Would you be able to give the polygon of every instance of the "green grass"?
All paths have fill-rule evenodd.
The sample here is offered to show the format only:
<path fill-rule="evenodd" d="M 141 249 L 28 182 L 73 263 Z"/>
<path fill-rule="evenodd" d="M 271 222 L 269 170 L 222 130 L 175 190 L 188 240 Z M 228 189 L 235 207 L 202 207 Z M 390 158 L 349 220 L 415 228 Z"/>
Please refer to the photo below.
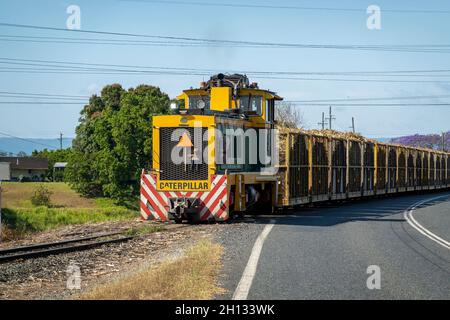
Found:
<path fill-rule="evenodd" d="M 132 219 L 138 217 L 138 210 L 132 206 L 133 202 L 139 203 L 133 199 L 129 199 L 129 203 L 117 204 L 114 200 L 105 198 L 86 198 L 81 196 L 74 191 L 65 183 L 43 183 L 52 192 L 51 199 L 51 207 L 37 206 L 33 206 L 30 201 L 35 189 L 40 183 L 17 183 L 11 182 L 2 184 L 3 191 L 2 198 L 2 218 L 10 231 L 16 235 L 20 235 L 26 233 L 43 231 L 67 225 L 109 221 L 126 220 Z"/>
<path fill-rule="evenodd" d="M 35 190 L 41 183 L 30 182 L 25 183 L 13 182 L 5 182 L 1 184 L 3 189 L 2 198 L 2 207 L 11 208 L 32 208 L 34 207 L 31 202 L 31 198 L 33 195 Z M 92 199 L 83 197 L 70 188 L 67 184 L 59 182 L 60 183 L 42 183 L 47 188 L 52 192 L 51 199 L 52 205 L 55 207 L 80 208 L 93 208 L 98 207 L 95 199 Z"/>
<path fill-rule="evenodd" d="M 119 201 L 108 198 L 104 198 L 100 197 L 101 198 L 95 198 L 94 201 L 96 207 L 104 208 L 115 207 L 117 206 L 127 208 L 133 210 L 139 210 L 139 202 L 137 198 L 132 198 L 124 200 Z"/>
<path fill-rule="evenodd" d="M 18 233 L 25 233 L 43 231 L 56 228 L 62 226 L 74 224 L 81 224 L 91 222 L 98 222 L 124 220 L 132 219 L 136 217 L 136 212 L 126 209 L 117 208 L 105 209 L 99 209 L 63 208 L 57 208 L 37 207 L 32 209 L 24 208 L 20 208 L 14 209 L 6 208 L 2 210 L 3 221 L 7 224 L 8 227 Z"/>

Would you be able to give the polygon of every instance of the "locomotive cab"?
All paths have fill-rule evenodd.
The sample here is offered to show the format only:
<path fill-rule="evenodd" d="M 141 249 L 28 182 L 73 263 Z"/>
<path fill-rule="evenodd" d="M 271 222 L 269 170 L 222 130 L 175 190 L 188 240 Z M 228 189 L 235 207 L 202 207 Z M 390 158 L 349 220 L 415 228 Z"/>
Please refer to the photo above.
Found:
<path fill-rule="evenodd" d="M 244 117 L 255 117 L 256 121 L 274 124 L 274 109 L 275 101 L 283 99 L 274 93 L 267 90 L 260 90 L 257 83 L 249 83 L 248 77 L 241 75 L 235 75 L 227 76 L 220 74 L 212 77 L 208 82 L 202 82 L 199 89 L 189 89 L 184 91 L 177 98 L 179 102 L 181 112 L 188 110 L 188 113 L 217 114 L 228 115 L 240 114 Z"/>

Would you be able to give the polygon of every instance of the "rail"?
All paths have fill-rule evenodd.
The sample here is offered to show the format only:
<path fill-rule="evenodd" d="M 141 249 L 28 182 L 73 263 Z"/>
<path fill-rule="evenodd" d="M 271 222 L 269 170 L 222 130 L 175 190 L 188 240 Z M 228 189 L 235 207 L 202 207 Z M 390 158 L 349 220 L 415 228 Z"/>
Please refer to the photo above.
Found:
<path fill-rule="evenodd" d="M 112 232 L 114 233 L 109 233 L 86 237 L 66 240 L 54 242 L 35 244 L 4 249 L 0 250 L 0 263 L 23 259 L 37 258 L 55 254 L 65 253 L 85 250 L 100 246 L 107 244 L 129 241 L 136 236 L 124 236 L 111 239 L 96 241 L 91 241 L 93 240 L 124 234 L 121 232 Z"/>

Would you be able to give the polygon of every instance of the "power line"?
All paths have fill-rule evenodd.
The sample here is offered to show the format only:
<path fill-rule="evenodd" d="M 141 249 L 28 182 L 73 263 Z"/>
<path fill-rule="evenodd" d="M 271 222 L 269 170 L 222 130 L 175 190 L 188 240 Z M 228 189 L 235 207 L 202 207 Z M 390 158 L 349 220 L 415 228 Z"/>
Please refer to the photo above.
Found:
<path fill-rule="evenodd" d="M 389 103 L 381 104 L 370 104 L 366 103 L 350 104 L 333 104 L 333 106 L 338 107 L 342 106 L 343 107 L 408 107 L 429 106 L 439 106 L 443 107 L 450 106 L 450 102 L 448 103 L 403 103 L 393 104 L 395 103 L 387 104 Z M 323 103 L 312 103 L 300 104 L 294 103 L 294 105 L 300 105 L 305 107 L 314 106 L 329 106 L 329 104 Z"/>
<path fill-rule="evenodd" d="M 62 98 L 60 97 L 67 98 L 89 98 L 89 96 L 76 95 L 58 94 L 38 93 L 30 93 L 18 92 L 4 91 L 0 91 L 0 94 L 5 95 L 19 95 L 24 96 L 43 97 L 57 97 Z"/>
<path fill-rule="evenodd" d="M 375 97 L 353 98 L 330 99 L 307 100 L 288 100 L 284 102 L 291 103 L 306 103 L 304 104 L 313 103 L 317 103 L 324 102 L 322 103 L 331 102 L 344 102 L 367 101 L 372 101 L 395 100 L 426 99 L 430 99 L 449 98 L 450 95 L 430 95 L 428 96 L 412 96 L 380 97 Z"/>
<path fill-rule="evenodd" d="M 130 70 L 93 68 L 71 67 L 73 68 L 63 67 L 59 68 L 55 66 L 55 68 L 35 68 L 31 67 L 19 68 L 0 67 L 0 73 L 8 73 L 47 74 L 80 74 L 103 75 L 161 75 L 184 76 L 208 76 L 212 74 L 209 72 L 197 71 L 182 71 L 146 70 Z M 384 83 L 449 83 L 450 79 L 416 79 L 418 80 L 390 79 L 352 78 L 331 78 L 293 77 L 270 76 L 250 75 L 255 79 L 262 79 L 302 81 L 321 81 L 344 82 L 361 82 Z"/>
<path fill-rule="evenodd" d="M 200 42 L 199 43 L 193 42 L 189 42 L 173 41 L 169 42 L 153 41 L 133 41 L 123 40 L 101 39 L 94 41 L 90 39 L 86 39 L 74 40 L 70 39 L 66 40 L 58 40 L 58 38 L 51 39 L 45 40 L 39 40 L 30 36 L 29 39 L 16 38 L 12 36 L 7 38 L 0 36 L 0 41 L 7 42 L 41 43 L 68 44 L 102 45 L 132 46 L 137 46 L 180 47 L 207 47 L 211 46 L 220 47 L 230 47 L 228 46 L 243 48 L 256 48 L 261 47 L 256 45 L 235 45 L 223 43 L 215 43 L 217 44 Z"/>
<path fill-rule="evenodd" d="M 69 74 L 112 75 L 162 75 L 185 76 L 209 76 L 211 73 L 196 73 L 180 72 L 176 73 L 160 72 L 136 72 L 128 71 L 130 72 L 108 71 L 77 71 L 63 70 L 59 71 L 47 70 L 26 69 L 24 70 L 0 70 L 1 73 L 12 73 L 19 74 L 17 73 L 36 74 Z M 266 80 L 270 79 L 275 80 L 309 81 L 320 81 L 343 82 L 360 82 L 383 83 L 450 83 L 450 80 L 399 80 L 377 79 L 353 79 L 331 78 L 304 78 L 282 77 L 253 76 L 254 79 L 262 79 Z"/>
<path fill-rule="evenodd" d="M 427 52 L 446 53 L 450 52 L 444 49 L 449 48 L 448 44 L 441 44 L 437 45 L 433 44 L 424 45 L 420 44 L 410 45 L 343 45 L 321 44 L 284 43 L 270 42 L 264 42 L 241 40 L 236 40 L 214 39 L 190 37 L 155 35 L 105 31 L 78 29 L 68 29 L 55 27 L 10 23 L 0 22 L 0 26 L 7 27 L 31 29 L 53 31 L 57 31 L 77 33 L 109 35 L 142 38 L 146 38 L 172 40 L 181 40 L 200 43 L 243 45 L 261 46 L 275 48 L 283 48 L 320 49 L 358 50 L 381 51 L 404 52 L 410 52 L 423 53 Z"/>
<path fill-rule="evenodd" d="M 153 66 L 131 65 L 115 64 L 110 64 L 88 63 L 80 62 L 64 61 L 44 60 L 28 59 L 24 59 L 10 58 L 0 57 L 0 60 L 6 61 L 11 64 L 17 64 L 28 65 L 24 62 L 29 62 L 28 66 L 29 65 L 38 65 L 45 66 L 45 64 L 50 64 L 50 66 L 68 64 L 66 65 L 81 66 L 113 67 L 128 68 L 155 69 L 168 70 L 175 70 L 198 71 L 213 72 L 217 72 L 217 70 L 210 69 L 188 68 L 171 67 Z M 61 66 L 68 68 L 73 66 Z M 6 63 L 5 61 L 0 63 Z M 43 65 L 38 63 L 43 63 Z"/>
<path fill-rule="evenodd" d="M 213 73 L 223 72 L 223 70 L 218 70 L 202 71 L 205 69 L 191 69 L 191 71 L 185 70 L 181 68 L 177 69 L 171 69 L 175 71 L 159 70 L 148 70 L 116 69 L 92 68 L 69 66 L 49 65 L 31 64 L 2 62 L 0 61 L 1 64 L 11 64 L 28 65 L 28 67 L 0 67 L 3 72 L 13 72 L 28 71 L 33 72 L 52 73 L 57 71 L 60 73 L 68 72 L 66 73 L 84 73 L 129 74 L 161 74 L 184 75 L 209 75 Z M 374 77 L 376 79 L 367 79 L 365 80 L 380 81 L 393 81 L 410 82 L 425 81 L 423 80 L 400 80 L 392 79 L 393 77 L 408 77 L 427 78 L 424 80 L 439 81 L 440 78 L 450 77 L 450 74 L 434 74 L 430 75 L 418 74 L 378 74 L 374 75 L 368 74 L 360 74 L 361 76 Z M 266 75 L 277 74 L 283 74 L 283 72 L 263 72 L 241 71 L 237 71 L 233 73 L 243 73 L 256 78 L 266 78 Z M 297 79 L 301 80 L 306 78 L 292 77 L 271 77 L 271 79 Z M 358 75 L 356 74 L 341 73 L 340 76 L 352 77 Z M 327 76 L 325 73 L 309 73 L 314 76 Z M 357 81 L 361 81 L 358 79 L 347 78 L 342 80 Z M 379 77 L 390 77 L 390 79 L 379 79 Z M 326 78 L 317 78 L 318 81 L 322 79 L 326 80 Z M 434 80 L 433 78 L 438 78 L 438 80 Z"/>
<path fill-rule="evenodd" d="M 215 3 L 210 2 L 188 1 L 176 1 L 170 0 L 166 1 L 158 0 L 119 0 L 123 2 L 135 2 L 153 4 L 177 5 L 200 6 L 223 7 L 239 8 L 262 9 L 282 9 L 293 10 L 316 11 L 348 12 L 364 12 L 365 14 L 367 8 L 348 8 L 326 7 L 318 7 L 296 6 L 278 5 L 244 4 L 215 2 Z M 422 9 L 418 10 L 406 9 L 383 9 L 382 12 L 399 13 L 411 13 L 434 14 L 449 14 L 450 11 L 444 10 L 430 10 Z"/>
<path fill-rule="evenodd" d="M 335 72 L 337 71 L 317 72 L 309 72 L 287 71 L 261 71 L 262 73 L 271 73 L 269 72 L 281 73 L 287 75 L 344 75 L 342 74 L 351 75 L 363 75 L 368 74 L 372 75 L 399 74 L 405 74 L 409 75 L 412 73 L 441 73 L 450 72 L 450 69 L 421 69 L 417 70 L 393 70 L 371 71 L 344 71 L 346 72 L 341 71 Z M 260 71 L 251 71 L 255 73 L 260 72 Z"/>
<path fill-rule="evenodd" d="M 285 100 L 286 103 L 299 104 L 303 104 L 307 105 L 312 104 L 314 105 L 318 103 L 322 104 L 326 104 L 329 102 L 346 102 L 369 101 L 403 100 L 410 100 L 429 99 L 433 99 L 450 98 L 450 95 L 427 95 L 423 96 L 405 96 L 383 97 L 370 97 L 352 98 L 330 99 L 304 100 Z M 75 95 L 60 94 L 38 93 L 34 92 L 32 93 L 20 92 L 0 91 L 0 97 L 15 97 L 22 98 L 55 99 L 67 99 L 82 100 L 83 102 L 90 98 L 89 96 Z M 45 101 L 41 101 L 40 104 L 50 103 L 59 104 L 57 102 L 51 101 L 47 102 Z M 23 102 L 34 104 L 36 102 L 27 101 Z M 80 104 L 76 102 L 66 101 L 75 104 Z M 66 100 L 62 100 L 60 103 L 64 104 Z M 403 105 L 412 105 L 407 103 L 403 103 Z M 372 104 L 375 105 L 380 105 L 378 104 Z"/>
<path fill-rule="evenodd" d="M 223 47 L 246 48 L 293 48 L 316 49 L 344 49 L 377 51 L 408 52 L 427 53 L 425 52 L 446 53 L 450 52 L 449 45 L 407 45 L 403 46 L 393 45 L 337 45 L 298 44 L 254 43 L 236 43 L 223 40 L 225 42 L 209 42 L 211 39 L 203 39 L 184 41 L 175 40 L 167 41 L 132 41 L 123 39 L 119 40 L 115 39 L 70 38 L 64 37 L 48 37 L 26 36 L 0 35 L 0 41 L 9 42 L 42 43 L 69 44 L 103 45 L 136 46 L 182 47 Z"/>
<path fill-rule="evenodd" d="M 53 146 L 46 144 L 31 140 L 24 138 L 23 138 L 9 134 L 4 132 L 0 132 L 0 135 L 11 137 L 16 139 L 31 143 L 38 145 L 49 147 L 53 149 L 58 149 L 54 146 Z"/>
<path fill-rule="evenodd" d="M 360 103 L 344 104 L 346 103 L 333 104 L 333 106 L 340 107 L 403 107 L 409 107 L 428 106 L 432 107 L 437 106 L 442 107 L 446 106 L 450 106 L 450 102 L 446 103 L 397 103 L 399 104 L 391 103 Z M 58 101 L 0 101 L 0 105 L 2 104 L 33 105 L 80 105 L 87 104 L 82 102 L 64 101 L 56 102 Z M 293 103 L 290 101 L 288 102 L 295 105 L 307 107 L 314 106 L 330 106 L 326 103 Z"/>
<path fill-rule="evenodd" d="M 71 95 L 57 94 L 35 93 L 14 92 L 4 91 L 0 91 L 0 98 L 32 99 L 36 101 L 4 101 L 0 102 L 0 103 L 5 104 L 81 104 L 86 103 L 89 98 L 88 96 L 81 96 Z M 57 101 L 40 101 L 41 99 L 52 100 L 59 100 Z"/>
<path fill-rule="evenodd" d="M 193 41 L 186 41 L 180 42 L 179 40 L 173 41 L 148 40 L 128 40 L 124 39 L 102 38 L 82 38 L 66 37 L 44 36 L 17 35 L 5 34 L 0 34 L 0 38 L 5 38 L 4 40 L 12 39 L 15 40 L 25 40 L 23 41 L 31 40 L 48 41 L 46 40 L 55 41 L 67 41 L 66 44 L 72 41 L 81 42 L 116 42 L 119 44 L 123 43 L 140 44 L 193 44 Z"/>
<path fill-rule="evenodd" d="M 5 98 L 14 98 L 31 99 L 35 100 L 44 99 L 57 100 L 61 100 L 61 98 L 57 97 L 45 97 L 33 96 L 15 95 L 8 95 L 0 94 L 0 97 Z M 63 98 L 65 99 L 73 101 L 81 101 L 79 102 L 86 101 L 86 99 L 84 98 Z"/>
<path fill-rule="evenodd" d="M 27 105 L 25 104 L 38 105 L 44 105 L 42 104 L 49 105 L 79 105 L 84 103 L 82 102 L 72 102 L 62 101 L 60 102 L 50 101 L 7 101 L 0 101 L 0 104 L 22 104 Z"/>
<path fill-rule="evenodd" d="M 122 64 L 111 64 L 89 63 L 66 61 L 45 60 L 33 59 L 23 59 L 0 57 L 0 63 L 5 64 L 36 66 L 59 67 L 64 69 L 71 68 L 75 66 L 83 66 L 82 70 L 100 70 L 95 68 L 85 68 L 88 67 L 114 67 L 130 69 L 135 69 L 133 71 L 139 72 L 139 69 L 166 70 L 190 73 L 193 72 L 215 73 L 224 72 L 224 70 L 204 68 L 167 67 L 163 66 L 126 65 Z M 245 70 L 231 69 L 227 72 L 234 73 L 241 73 L 251 75 L 303 75 L 326 76 L 332 75 L 339 76 L 357 75 L 364 76 L 380 76 L 391 75 L 395 76 L 399 75 L 404 76 L 418 76 L 411 73 L 446 73 L 450 72 L 450 69 L 433 69 L 411 70 L 392 70 L 370 71 L 338 71 L 310 72 L 288 71 L 267 71 Z M 107 71 L 113 71 L 118 69 L 100 69 Z M 126 70 L 118 70 L 122 72 Z"/>
<path fill-rule="evenodd" d="M 442 107 L 450 106 L 450 102 L 446 103 L 347 103 L 334 103 L 333 106 L 340 107 L 409 107 L 428 106 L 433 107 L 437 106 Z M 0 106 L 1 104 L 34 105 L 80 105 L 87 104 L 81 101 L 79 102 L 69 101 L 0 101 Z M 314 106 L 330 106 L 326 103 L 300 103 L 289 101 L 285 101 L 295 105 L 307 107 Z"/>
<path fill-rule="evenodd" d="M 30 99 L 33 101 L 42 102 L 41 99 L 48 99 L 52 100 L 61 101 L 61 98 L 53 97 L 33 97 L 21 96 L 3 95 L 0 94 L 0 98 L 5 98 Z M 64 98 L 67 99 L 71 102 L 76 102 L 80 103 L 87 102 L 86 99 L 76 98 L 71 98 L 73 99 Z"/>
<path fill-rule="evenodd" d="M 156 71 L 144 70 L 134 70 L 112 69 L 93 68 L 73 67 L 70 68 L 66 67 L 58 67 L 54 66 L 57 68 L 46 68 L 26 67 L 22 68 L 14 67 L 0 67 L 1 72 L 14 72 L 27 71 L 34 72 L 51 73 L 55 72 L 60 73 L 76 73 L 99 74 L 154 74 L 161 75 L 159 74 L 167 75 L 208 75 L 211 73 L 202 72 L 198 72 L 195 74 L 193 72 L 183 71 L 162 71 L 154 70 Z"/>
<path fill-rule="evenodd" d="M 24 73 L 71 74 L 83 74 L 104 75 L 108 74 L 137 75 L 157 75 L 208 76 L 221 70 L 207 69 L 183 68 L 148 66 L 137 66 L 114 64 L 104 64 L 58 61 L 5 58 L 0 58 L 0 64 L 12 64 L 25 65 L 29 67 L 0 67 L 0 73 Z M 297 81 L 325 81 L 348 82 L 367 82 L 390 83 L 449 83 L 450 79 L 422 79 L 418 80 L 392 79 L 350 78 L 325 78 L 316 76 L 335 75 L 356 75 L 356 74 L 373 77 L 369 72 L 365 75 L 361 72 L 353 72 L 349 73 L 343 72 L 308 72 L 291 72 L 292 75 L 309 74 L 315 77 L 284 76 L 286 71 L 262 71 L 240 70 L 231 70 L 236 73 L 245 73 L 256 79 L 292 80 Z M 421 70 L 431 73 L 444 72 L 450 70 Z M 381 71 L 371 71 L 382 77 Z M 405 70 L 401 71 L 393 71 L 398 73 L 403 72 L 409 72 L 414 70 Z M 272 76 L 277 74 L 281 76 Z M 415 76 L 410 74 L 411 77 Z"/>
<path fill-rule="evenodd" d="M 253 76 L 253 78 L 260 79 L 286 80 L 301 81 L 322 81 L 345 82 L 362 82 L 385 83 L 446 83 L 450 82 L 450 80 L 403 80 L 381 79 L 353 79 L 331 78 L 315 78 L 293 77 L 270 77 L 266 76 L 262 77 L 258 76 Z"/>

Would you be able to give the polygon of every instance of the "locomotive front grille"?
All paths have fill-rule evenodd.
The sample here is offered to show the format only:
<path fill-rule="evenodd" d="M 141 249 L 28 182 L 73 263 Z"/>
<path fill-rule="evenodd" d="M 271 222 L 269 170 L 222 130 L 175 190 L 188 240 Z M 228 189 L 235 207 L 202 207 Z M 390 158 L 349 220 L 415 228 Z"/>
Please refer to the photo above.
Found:
<path fill-rule="evenodd" d="M 207 141 L 203 141 L 203 139 L 194 139 L 194 128 L 192 127 L 185 128 L 173 127 L 166 127 L 159 130 L 160 136 L 160 180 L 208 180 L 208 165 L 206 159 L 202 159 L 201 163 L 194 163 L 189 156 L 187 163 L 175 164 L 171 158 L 172 150 L 176 149 L 179 142 L 177 139 L 172 139 L 172 134 L 175 130 L 180 129 L 184 132 L 187 132 L 190 139 L 193 143 L 198 143 L 197 140 L 201 141 L 201 145 L 196 145 L 188 151 L 191 156 L 194 147 L 197 149 L 200 155 L 203 154 L 207 147 Z M 202 138 L 208 128 L 201 128 Z M 200 132 L 199 128 L 196 128 L 196 132 Z"/>

